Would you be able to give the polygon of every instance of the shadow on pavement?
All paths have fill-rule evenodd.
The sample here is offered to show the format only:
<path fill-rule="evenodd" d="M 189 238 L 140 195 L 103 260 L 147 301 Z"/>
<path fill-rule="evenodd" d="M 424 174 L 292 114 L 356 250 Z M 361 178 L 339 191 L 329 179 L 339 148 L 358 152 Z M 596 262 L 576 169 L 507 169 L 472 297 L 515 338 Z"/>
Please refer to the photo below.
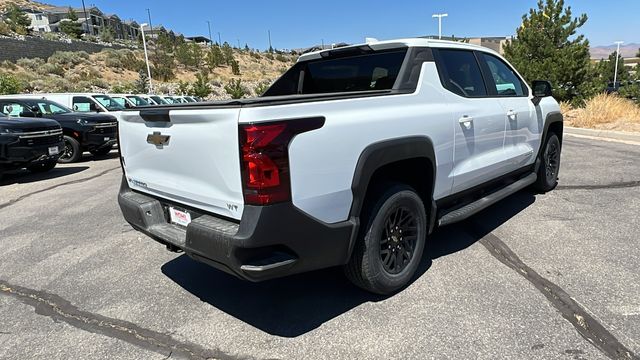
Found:
<path fill-rule="evenodd" d="M 355 288 L 344 276 L 340 268 L 334 268 L 258 283 L 246 282 L 193 260 L 183 255 L 163 265 L 162 272 L 187 291 L 212 306 L 232 316 L 269 334 L 284 337 L 297 337 L 317 328 L 326 322 L 366 302 L 377 302 L 386 299 Z M 429 239 L 422 261 L 414 280 L 423 275 L 432 265 L 435 259 L 462 251 L 482 239 L 467 230 L 471 222 L 482 224 L 483 229 L 494 229 L 502 224 L 535 202 L 535 198 L 531 192 L 521 192 L 506 199 L 465 222 L 437 230 Z"/>
<path fill-rule="evenodd" d="M 80 173 L 90 168 L 87 166 L 73 166 L 71 167 L 57 167 L 47 172 L 41 173 L 32 173 L 26 170 L 20 170 L 4 173 L 1 181 L 0 182 L 0 186 L 15 184 L 25 184 L 64 177 Z"/>

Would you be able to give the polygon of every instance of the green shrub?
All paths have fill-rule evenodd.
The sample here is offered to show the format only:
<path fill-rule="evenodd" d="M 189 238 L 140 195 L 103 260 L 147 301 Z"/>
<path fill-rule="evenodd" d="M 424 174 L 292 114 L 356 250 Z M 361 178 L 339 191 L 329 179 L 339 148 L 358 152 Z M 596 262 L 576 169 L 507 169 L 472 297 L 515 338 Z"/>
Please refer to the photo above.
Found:
<path fill-rule="evenodd" d="M 77 52 L 56 51 L 47 61 L 50 64 L 57 65 L 63 67 L 69 68 L 80 64 L 87 63 L 89 59 L 89 54 L 83 51 Z"/>
<path fill-rule="evenodd" d="M 105 60 L 105 66 L 111 69 L 116 70 L 120 70 L 124 68 L 122 63 L 120 59 L 117 57 L 110 57 L 106 59 Z"/>
<path fill-rule="evenodd" d="M 266 55 L 265 53 L 265 58 L 267 58 L 267 59 L 272 61 L 276 59 L 274 57 L 271 53 L 267 53 Z"/>
<path fill-rule="evenodd" d="M 25 86 L 20 80 L 13 76 L 8 74 L 0 74 L 0 95 L 15 94 L 21 93 L 25 87 Z"/>
<path fill-rule="evenodd" d="M 277 54 L 275 58 L 277 60 L 281 62 L 288 62 L 289 60 L 282 54 Z"/>
<path fill-rule="evenodd" d="M 3 21 L 0 21 L 0 35 L 9 35 L 11 34 L 11 30 L 9 26 Z"/>
<path fill-rule="evenodd" d="M 242 80 L 240 79 L 233 79 L 229 81 L 229 82 L 224 88 L 226 93 L 232 97 L 232 99 L 239 99 L 243 97 L 247 94 L 247 92 L 242 84 Z"/>
<path fill-rule="evenodd" d="M 262 59 L 262 57 L 259 53 L 255 52 L 251 52 L 250 55 L 253 58 L 258 60 Z"/>
<path fill-rule="evenodd" d="M 0 65 L 1 68 L 6 70 L 15 71 L 17 68 L 16 64 L 13 63 L 13 62 L 6 60 L 4 60 Z"/>
<path fill-rule="evenodd" d="M 17 60 L 16 64 L 21 67 L 27 70 L 34 71 L 35 73 L 39 67 L 43 66 L 45 62 L 43 59 L 39 58 L 31 58 L 33 59 L 26 58 L 22 58 L 18 60 Z"/>
<path fill-rule="evenodd" d="M 267 81 L 263 81 L 258 84 L 255 89 L 255 92 L 257 96 L 261 96 L 268 90 L 271 85 L 271 83 Z"/>
<path fill-rule="evenodd" d="M 57 64 L 51 63 L 46 63 L 37 69 L 37 73 L 41 75 L 53 75 L 64 76 L 65 74 L 65 69 L 61 66 Z"/>
<path fill-rule="evenodd" d="M 211 86 L 209 82 L 208 74 L 206 72 L 202 72 L 197 75 L 196 81 L 193 84 L 190 89 L 189 95 L 195 96 L 203 98 L 207 98 L 211 94 L 212 90 Z"/>
<path fill-rule="evenodd" d="M 92 78 L 90 81 L 90 85 L 93 86 L 103 89 L 107 89 L 111 86 L 110 85 L 108 82 L 101 78 Z"/>

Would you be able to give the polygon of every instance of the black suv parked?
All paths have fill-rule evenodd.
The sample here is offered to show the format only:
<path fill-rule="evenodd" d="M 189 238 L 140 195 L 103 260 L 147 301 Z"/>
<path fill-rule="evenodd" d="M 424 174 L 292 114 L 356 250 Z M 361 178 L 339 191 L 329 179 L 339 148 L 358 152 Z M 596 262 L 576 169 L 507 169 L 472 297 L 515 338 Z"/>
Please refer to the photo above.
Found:
<path fill-rule="evenodd" d="M 95 156 L 103 156 L 109 153 L 117 141 L 117 119 L 113 116 L 104 114 L 78 113 L 60 104 L 45 99 L 14 98 L 10 99 L 0 99 L 0 112 L 21 117 L 27 117 L 48 118 L 58 121 L 62 127 L 64 134 L 64 147 L 59 162 L 64 163 L 78 162 L 84 151 L 89 151 Z"/>
<path fill-rule="evenodd" d="M 4 171 L 26 168 L 33 172 L 45 172 L 54 168 L 64 148 L 63 135 L 62 129 L 56 121 L 47 119 L 33 119 L 9 117 L 0 112 L 0 179 Z"/>

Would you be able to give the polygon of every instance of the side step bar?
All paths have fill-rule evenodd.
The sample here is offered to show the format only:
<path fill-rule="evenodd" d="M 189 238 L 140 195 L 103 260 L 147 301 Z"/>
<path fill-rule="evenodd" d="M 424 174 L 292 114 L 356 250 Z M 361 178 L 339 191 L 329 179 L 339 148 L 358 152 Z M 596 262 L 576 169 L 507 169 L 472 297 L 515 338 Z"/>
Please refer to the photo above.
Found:
<path fill-rule="evenodd" d="M 490 194 L 478 200 L 463 207 L 445 214 L 438 220 L 438 225 L 443 226 L 462 221 L 503 199 L 525 188 L 534 183 L 537 179 L 537 175 L 533 173 L 498 191 Z"/>

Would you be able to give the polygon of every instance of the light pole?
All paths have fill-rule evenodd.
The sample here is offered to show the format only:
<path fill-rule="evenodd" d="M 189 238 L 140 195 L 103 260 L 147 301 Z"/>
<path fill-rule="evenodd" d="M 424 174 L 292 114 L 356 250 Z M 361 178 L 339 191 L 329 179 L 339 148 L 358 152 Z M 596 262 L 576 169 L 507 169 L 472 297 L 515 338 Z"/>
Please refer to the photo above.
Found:
<path fill-rule="evenodd" d="M 442 13 L 444 14 L 434 14 L 433 13 L 432 18 L 438 18 L 439 32 L 439 39 L 443 38 L 442 37 L 442 18 L 447 17 L 448 17 L 448 14 L 446 13 Z"/>
<path fill-rule="evenodd" d="M 207 21 L 209 34 L 210 47 L 212 47 L 213 41 L 211 29 L 211 25 L 210 21 Z"/>
<path fill-rule="evenodd" d="M 620 55 L 620 45 L 624 43 L 623 41 L 618 41 L 614 43 L 617 45 L 616 55 L 616 59 L 614 76 L 614 80 L 613 84 L 614 90 L 617 86 L 617 80 L 618 64 Z"/>
<path fill-rule="evenodd" d="M 144 31 L 144 27 L 148 26 L 148 24 L 144 23 L 140 25 L 140 27 L 142 35 L 145 58 L 147 68 L 149 84 L 149 94 L 153 94 L 152 78 L 149 61 L 146 43 L 146 39 Z"/>
<path fill-rule="evenodd" d="M 149 20 L 148 25 L 149 25 L 151 34 L 153 35 L 153 28 L 152 24 L 151 17 L 150 9 L 148 7 L 146 10 L 148 14 L 148 22 Z"/>

